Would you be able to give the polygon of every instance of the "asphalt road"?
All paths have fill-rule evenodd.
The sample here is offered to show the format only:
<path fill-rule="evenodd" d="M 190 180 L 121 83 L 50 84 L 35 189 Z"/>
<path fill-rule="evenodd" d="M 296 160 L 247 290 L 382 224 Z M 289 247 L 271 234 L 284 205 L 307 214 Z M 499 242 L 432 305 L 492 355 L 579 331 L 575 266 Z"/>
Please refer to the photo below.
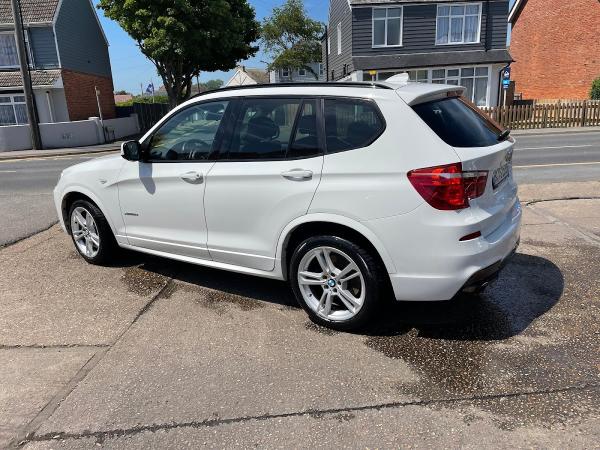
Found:
<path fill-rule="evenodd" d="M 101 156 L 82 155 L 80 156 L 57 157 L 12 161 L 0 161 L 0 246 L 16 241 L 48 227 L 56 221 L 56 215 L 52 201 L 52 190 L 61 171 L 67 167 L 89 159 Z M 571 181 L 589 181 L 600 180 L 600 132 L 590 132 L 529 135 L 518 136 L 514 157 L 514 175 L 518 183 L 523 184 L 549 183 Z"/>

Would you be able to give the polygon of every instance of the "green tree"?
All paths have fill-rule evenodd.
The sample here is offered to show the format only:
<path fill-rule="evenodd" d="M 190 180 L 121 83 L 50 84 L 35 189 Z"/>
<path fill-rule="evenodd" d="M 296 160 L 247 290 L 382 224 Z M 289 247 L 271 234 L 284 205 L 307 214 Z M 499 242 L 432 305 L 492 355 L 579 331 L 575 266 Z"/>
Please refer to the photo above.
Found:
<path fill-rule="evenodd" d="M 590 92 L 590 98 L 593 100 L 600 100 L 600 76 L 593 81 L 592 86 Z"/>
<path fill-rule="evenodd" d="M 324 26 L 321 22 L 311 19 L 307 14 L 302 0 L 287 0 L 283 6 L 274 8 L 271 16 L 264 19 L 261 29 L 260 37 L 266 53 L 272 58 L 272 62 L 268 65 L 269 70 L 286 69 L 305 69 L 318 79 L 318 74 L 311 68 L 310 63 L 320 62 L 322 58 L 321 49 L 321 38 L 324 32 Z"/>
<path fill-rule="evenodd" d="M 217 79 L 213 79 L 203 83 L 200 83 L 200 87 L 205 91 L 210 91 L 220 89 L 223 85 L 224 84 L 223 80 Z"/>
<path fill-rule="evenodd" d="M 113 93 L 116 95 L 129 95 L 130 93 L 124 90 L 119 90 Z"/>
<path fill-rule="evenodd" d="M 255 19 L 254 9 L 244 0 L 100 0 L 98 5 L 107 17 L 116 21 L 137 43 L 142 53 L 152 61 L 164 84 L 170 103 L 173 107 L 190 97 L 194 77 L 202 71 L 230 70 L 234 68 L 237 62 L 254 55 L 259 48 L 251 44 L 259 38 L 259 24 Z"/>

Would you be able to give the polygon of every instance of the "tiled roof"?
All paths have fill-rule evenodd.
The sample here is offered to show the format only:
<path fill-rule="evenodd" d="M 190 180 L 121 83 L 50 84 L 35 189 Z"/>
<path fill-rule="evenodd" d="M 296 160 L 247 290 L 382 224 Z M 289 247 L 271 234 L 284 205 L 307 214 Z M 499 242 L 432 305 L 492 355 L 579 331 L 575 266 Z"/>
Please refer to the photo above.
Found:
<path fill-rule="evenodd" d="M 61 77 L 61 70 L 36 70 L 31 72 L 32 84 L 35 86 L 47 86 L 52 85 Z M 21 73 L 18 71 L 12 71 L 8 72 L 0 72 L 0 87 L 4 88 L 9 87 L 17 87 L 22 86 L 22 82 Z"/>
<path fill-rule="evenodd" d="M 244 68 L 244 71 L 254 80 L 259 84 L 268 84 L 270 81 L 269 73 L 266 70 L 262 69 L 248 68 Z"/>
<path fill-rule="evenodd" d="M 60 0 L 20 0 L 23 23 L 50 22 L 53 20 L 59 1 Z M 0 23 L 2 24 L 13 23 L 11 0 L 0 0 Z M 89 1 L 87 0 L 78 0 L 81 1 Z"/>

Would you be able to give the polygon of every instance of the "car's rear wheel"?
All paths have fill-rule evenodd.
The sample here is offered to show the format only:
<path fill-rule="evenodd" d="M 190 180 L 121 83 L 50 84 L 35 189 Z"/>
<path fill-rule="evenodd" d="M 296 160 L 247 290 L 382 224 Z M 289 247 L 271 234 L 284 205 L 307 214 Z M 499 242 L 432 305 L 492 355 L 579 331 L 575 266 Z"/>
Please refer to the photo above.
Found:
<path fill-rule="evenodd" d="M 102 265 L 109 263 L 115 254 L 117 247 L 116 242 L 106 218 L 96 205 L 86 200 L 77 200 L 71 206 L 69 210 L 69 217 L 70 233 L 76 249 L 79 254 L 88 262 L 93 264 Z"/>
<path fill-rule="evenodd" d="M 343 238 L 331 236 L 319 236 L 306 239 L 295 250 L 291 259 L 289 278 L 295 295 L 298 301 L 315 323 L 339 330 L 352 330 L 361 328 L 369 322 L 377 308 L 380 301 L 382 271 L 379 263 L 367 250 Z"/>

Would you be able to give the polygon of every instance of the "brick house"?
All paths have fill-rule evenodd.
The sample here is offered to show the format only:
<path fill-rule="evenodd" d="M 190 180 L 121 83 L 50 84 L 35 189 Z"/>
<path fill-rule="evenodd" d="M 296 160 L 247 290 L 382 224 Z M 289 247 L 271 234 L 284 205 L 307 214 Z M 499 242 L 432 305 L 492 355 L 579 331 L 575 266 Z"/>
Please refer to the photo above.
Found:
<path fill-rule="evenodd" d="M 47 123 L 83 120 L 98 115 L 95 87 L 100 91 L 100 102 L 104 118 L 115 118 L 112 75 L 107 42 L 91 0 L 20 0 L 30 70 L 37 112 L 40 123 Z M 0 125 L 11 125 L 27 123 L 22 83 L 16 46 L 11 0 L 0 0 Z"/>
<path fill-rule="evenodd" d="M 363 81 L 384 80 L 395 74 L 407 72 L 412 81 L 461 85 L 466 88 L 465 95 L 479 106 L 494 106 L 498 104 L 501 71 L 512 59 L 506 46 L 508 25 L 509 0 L 330 0 L 327 38 L 323 40 L 323 54 L 328 80 L 350 80 Z"/>
<path fill-rule="evenodd" d="M 511 78 L 515 81 L 515 93 L 523 93 L 523 98 L 532 99 L 587 99 L 593 80 L 600 76 L 600 2 L 596 0 L 517 0 L 513 6 L 509 15 L 509 20 L 512 25 L 510 51 L 515 61 L 512 66 Z"/>

